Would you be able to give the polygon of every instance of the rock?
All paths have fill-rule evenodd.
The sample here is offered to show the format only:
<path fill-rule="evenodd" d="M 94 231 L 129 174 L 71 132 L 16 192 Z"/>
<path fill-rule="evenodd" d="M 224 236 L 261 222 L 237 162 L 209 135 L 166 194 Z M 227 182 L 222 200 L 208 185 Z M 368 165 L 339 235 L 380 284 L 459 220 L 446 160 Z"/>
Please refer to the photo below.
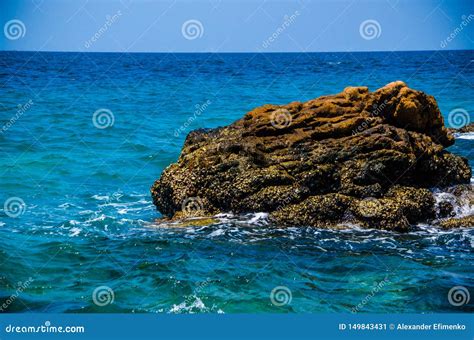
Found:
<path fill-rule="evenodd" d="M 458 129 L 449 128 L 451 129 L 448 130 L 453 133 L 473 133 L 474 131 L 474 123 L 470 123 L 470 124 L 464 126 Z"/>
<path fill-rule="evenodd" d="M 428 189 L 395 186 L 389 190 L 384 198 L 378 198 L 370 197 L 362 199 L 338 194 L 330 194 L 311 196 L 299 203 L 290 205 L 271 213 L 271 217 L 284 224 L 309 225 L 328 227 L 343 222 L 351 222 L 367 227 L 382 229 L 393 229 L 406 232 L 411 224 L 434 216 L 434 197 Z"/>
<path fill-rule="evenodd" d="M 226 127 L 193 131 L 188 135 L 178 161 L 166 168 L 151 189 L 154 204 L 162 214 L 170 218 L 180 218 L 190 216 L 208 216 L 223 212 L 268 212 L 275 222 L 286 225 L 334 227 L 338 224 L 349 222 L 375 228 L 405 231 L 413 224 L 434 219 L 436 215 L 434 198 L 428 188 L 448 186 L 470 182 L 471 170 L 466 159 L 447 152 L 445 148 L 454 143 L 454 138 L 445 127 L 442 116 L 433 97 L 407 87 L 403 82 L 397 81 L 371 93 L 366 87 L 349 87 L 339 94 L 321 97 L 304 103 L 294 102 L 287 105 L 264 105 L 249 112 L 241 119 Z M 197 203 L 190 210 L 184 203 L 190 200 Z"/>
<path fill-rule="evenodd" d="M 437 218 L 442 218 L 451 217 L 455 215 L 454 208 L 453 204 L 451 202 L 447 201 L 442 201 L 438 203 L 438 211 Z"/>
<path fill-rule="evenodd" d="M 439 222 L 439 226 L 445 229 L 462 228 L 470 228 L 474 227 L 474 215 L 464 217 L 460 218 L 452 218 Z"/>
<path fill-rule="evenodd" d="M 474 131 L 474 123 L 472 123 L 470 124 L 465 126 L 460 129 L 458 129 L 458 132 L 461 133 L 473 133 Z"/>
<path fill-rule="evenodd" d="M 458 185 L 451 187 L 445 189 L 441 197 L 438 198 L 437 211 L 438 212 L 437 217 L 440 219 L 434 223 L 444 228 L 453 228 L 457 226 L 464 226 L 468 221 L 472 221 L 468 219 L 472 216 L 472 211 L 474 211 L 474 186 L 467 184 L 462 185 Z M 470 226 L 474 226 L 471 222 Z"/>
<path fill-rule="evenodd" d="M 165 218 L 159 219 L 155 221 L 154 227 L 165 228 L 183 228 L 192 226 L 197 227 L 204 226 L 208 226 L 217 223 L 219 223 L 219 219 L 215 218 L 211 218 L 205 217 L 201 218 L 184 218 L 181 220 L 176 219 L 170 220 Z"/>

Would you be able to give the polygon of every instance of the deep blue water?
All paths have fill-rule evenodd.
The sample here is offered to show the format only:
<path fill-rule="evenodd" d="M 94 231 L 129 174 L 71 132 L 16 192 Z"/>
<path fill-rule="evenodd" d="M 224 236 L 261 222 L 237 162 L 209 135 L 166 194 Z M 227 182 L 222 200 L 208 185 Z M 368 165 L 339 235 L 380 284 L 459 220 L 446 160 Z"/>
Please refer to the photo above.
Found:
<path fill-rule="evenodd" d="M 267 103 L 282 104 L 339 92 L 348 85 L 365 85 L 374 90 L 394 80 L 403 80 L 411 87 L 434 95 L 444 115 L 459 107 L 469 113 L 472 122 L 474 109 L 474 51 L 447 52 L 281 54 L 105 54 L 0 52 L 0 301 L 10 301 L 4 311 L 70 312 L 350 312 L 359 304 L 359 312 L 453 312 L 474 311 L 473 302 L 456 307 L 448 303 L 448 292 L 454 286 L 464 286 L 474 295 L 474 230 L 441 231 L 425 225 L 408 234 L 356 229 L 333 231 L 305 227 L 284 229 L 269 225 L 264 215 L 221 217 L 220 223 L 200 227 L 168 228 L 153 222 L 160 216 L 151 203 L 149 188 L 165 167 L 176 160 L 186 135 L 191 129 L 229 124 L 254 107 Z M 114 125 L 101 130 L 93 125 L 93 114 L 101 108 L 113 113 Z M 451 151 L 466 156 L 474 164 L 473 139 L 458 139 Z M 2 207 L 10 197 L 25 204 L 16 218 Z M 277 286 L 287 287 L 280 296 L 292 301 L 280 307 L 269 299 L 272 291 Z M 94 303 L 94 289 L 102 287 L 104 294 Z"/>

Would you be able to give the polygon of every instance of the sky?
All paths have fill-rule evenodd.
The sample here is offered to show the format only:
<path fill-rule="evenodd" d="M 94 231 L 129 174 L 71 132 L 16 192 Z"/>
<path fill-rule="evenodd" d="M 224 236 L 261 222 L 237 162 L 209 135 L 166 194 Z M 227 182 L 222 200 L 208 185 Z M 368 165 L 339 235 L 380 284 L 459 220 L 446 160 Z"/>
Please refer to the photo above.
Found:
<path fill-rule="evenodd" d="M 0 50 L 115 52 L 306 52 L 335 51 L 377 51 L 467 49 L 474 49 L 474 0 L 299 0 L 165 0 L 0 0 L 0 20 L 3 30 L 0 40 Z"/>

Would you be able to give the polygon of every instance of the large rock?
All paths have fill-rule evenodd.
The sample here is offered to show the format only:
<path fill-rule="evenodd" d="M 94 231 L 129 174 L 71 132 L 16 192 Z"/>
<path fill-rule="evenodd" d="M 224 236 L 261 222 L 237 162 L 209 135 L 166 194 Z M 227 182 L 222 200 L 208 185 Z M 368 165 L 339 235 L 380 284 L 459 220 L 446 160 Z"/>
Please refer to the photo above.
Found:
<path fill-rule="evenodd" d="M 151 189 L 154 203 L 162 214 L 171 218 L 195 216 L 207 216 L 222 212 L 269 212 L 272 219 L 284 225 L 307 225 L 332 227 L 345 222 L 357 223 L 363 226 L 387 229 L 407 230 L 411 224 L 435 218 L 435 202 L 429 188 L 447 186 L 460 183 L 469 183 L 471 170 L 466 159 L 447 152 L 445 148 L 455 143 L 453 137 L 444 126 L 443 118 L 433 97 L 409 88 L 399 80 L 371 93 L 366 87 L 349 87 L 337 95 L 324 96 L 304 103 L 294 102 L 284 106 L 265 105 L 247 113 L 243 118 L 224 128 L 193 131 L 188 135 L 178 162 L 167 167 Z"/>

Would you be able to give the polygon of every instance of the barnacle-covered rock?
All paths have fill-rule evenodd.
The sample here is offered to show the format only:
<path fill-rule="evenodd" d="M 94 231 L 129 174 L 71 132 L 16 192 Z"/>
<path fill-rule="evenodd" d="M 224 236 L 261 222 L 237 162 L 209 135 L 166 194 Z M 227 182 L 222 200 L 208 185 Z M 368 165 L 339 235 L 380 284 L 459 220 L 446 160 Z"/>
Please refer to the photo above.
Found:
<path fill-rule="evenodd" d="M 447 152 L 445 148 L 454 143 L 454 138 L 447 130 L 435 99 L 425 93 L 408 88 L 402 81 L 396 81 L 372 93 L 365 87 L 349 87 L 339 94 L 326 96 L 305 102 L 294 102 L 287 105 L 264 105 L 249 112 L 241 119 L 226 127 L 193 131 L 188 135 L 178 161 L 167 168 L 151 188 L 154 205 L 166 217 L 208 216 L 223 212 L 269 212 L 272 219 L 280 224 L 305 226 L 309 225 L 330 227 L 345 222 L 353 222 L 368 227 L 406 231 L 413 224 L 434 219 L 436 215 L 435 202 L 430 189 L 470 182 L 471 170 L 466 159 Z"/>

